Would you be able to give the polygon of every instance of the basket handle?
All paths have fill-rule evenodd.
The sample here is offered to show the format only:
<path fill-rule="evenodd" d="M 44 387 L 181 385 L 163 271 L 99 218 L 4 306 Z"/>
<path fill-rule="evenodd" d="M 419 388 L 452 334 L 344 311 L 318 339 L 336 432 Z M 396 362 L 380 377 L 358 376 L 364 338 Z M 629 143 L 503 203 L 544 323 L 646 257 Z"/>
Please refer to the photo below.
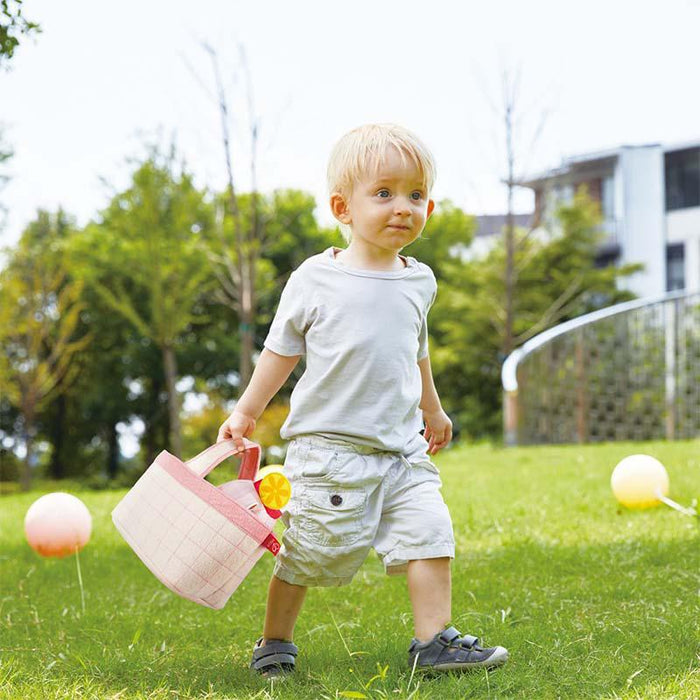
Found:
<path fill-rule="evenodd" d="M 219 464 L 227 458 L 235 454 L 242 454 L 233 439 L 227 439 L 216 443 L 184 463 L 186 467 L 199 476 L 203 478 L 208 474 Z M 238 479 L 253 480 L 257 473 L 261 457 L 261 449 L 258 444 L 242 438 L 244 445 Z"/>

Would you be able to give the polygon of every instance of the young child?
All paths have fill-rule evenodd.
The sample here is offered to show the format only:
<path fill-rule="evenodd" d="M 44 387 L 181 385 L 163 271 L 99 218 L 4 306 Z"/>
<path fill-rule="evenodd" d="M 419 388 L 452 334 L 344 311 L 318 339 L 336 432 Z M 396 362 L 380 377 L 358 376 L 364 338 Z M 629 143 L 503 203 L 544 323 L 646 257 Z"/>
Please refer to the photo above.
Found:
<path fill-rule="evenodd" d="M 263 634 L 254 647 L 251 667 L 267 676 L 293 670 L 298 649 L 292 642 L 294 626 L 309 586 L 335 586 L 349 583 L 373 547 L 389 574 L 406 573 L 416 633 L 408 652 L 409 666 L 442 670 L 488 668 L 503 664 L 509 656 L 503 647 L 482 648 L 477 637 L 463 635 L 451 626 L 450 560 L 455 557 L 451 517 L 440 493 L 441 479 L 430 457 L 451 442 L 452 426 L 434 387 L 428 351 L 427 313 L 436 296 L 436 279 L 428 266 L 398 253 L 419 237 L 435 205 L 430 196 L 436 170 L 430 152 L 412 133 L 396 125 L 367 125 L 349 132 L 335 145 L 328 167 L 330 206 L 349 244 L 344 250 L 332 247 L 305 260 L 289 278 L 249 386 L 219 431 L 218 440 L 250 437 L 263 410 L 304 354 L 307 368 L 293 390 L 289 415 L 280 432 L 290 442 L 284 466 L 293 493 L 283 518 L 286 528 L 270 584 Z"/>

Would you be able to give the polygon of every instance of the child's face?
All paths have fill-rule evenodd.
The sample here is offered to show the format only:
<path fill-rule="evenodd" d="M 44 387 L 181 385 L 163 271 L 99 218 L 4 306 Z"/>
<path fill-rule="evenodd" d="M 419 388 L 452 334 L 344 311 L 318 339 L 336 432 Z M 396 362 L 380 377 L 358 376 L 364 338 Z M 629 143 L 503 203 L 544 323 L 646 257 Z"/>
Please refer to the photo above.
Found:
<path fill-rule="evenodd" d="M 375 172 L 368 174 L 356 183 L 349 199 L 336 194 L 331 197 L 331 207 L 337 219 L 351 227 L 353 240 L 360 240 L 371 248 L 397 252 L 418 238 L 434 208 L 434 203 L 429 197 L 423 184 L 420 171 L 408 156 L 403 163 L 400 154 L 394 147 L 390 147 Z"/>

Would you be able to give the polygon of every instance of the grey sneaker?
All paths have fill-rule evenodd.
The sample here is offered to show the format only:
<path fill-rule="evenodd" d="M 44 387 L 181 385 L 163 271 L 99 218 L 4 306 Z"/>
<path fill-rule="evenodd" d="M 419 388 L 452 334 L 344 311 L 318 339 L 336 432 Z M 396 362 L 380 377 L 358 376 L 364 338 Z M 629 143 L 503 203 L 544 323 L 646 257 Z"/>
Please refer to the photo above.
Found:
<path fill-rule="evenodd" d="M 423 643 L 414 638 L 410 646 L 408 654 L 409 666 L 421 670 L 447 671 L 454 670 L 492 669 L 505 663 L 508 659 L 508 653 L 506 649 L 500 646 L 483 648 L 479 645 L 479 638 L 469 635 L 463 635 L 453 627 L 448 627 L 433 637 L 430 641 Z"/>
<path fill-rule="evenodd" d="M 298 649 L 296 645 L 289 641 L 269 639 L 265 645 L 261 636 L 256 642 L 253 651 L 250 667 L 266 678 L 283 676 L 294 671 L 296 657 L 298 653 Z"/>

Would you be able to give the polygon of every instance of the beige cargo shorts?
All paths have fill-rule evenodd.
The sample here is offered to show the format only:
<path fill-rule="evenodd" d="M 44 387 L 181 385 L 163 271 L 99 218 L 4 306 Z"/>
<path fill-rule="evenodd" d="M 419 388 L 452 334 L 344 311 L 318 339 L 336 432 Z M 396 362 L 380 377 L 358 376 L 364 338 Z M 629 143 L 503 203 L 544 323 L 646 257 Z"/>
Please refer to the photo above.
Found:
<path fill-rule="evenodd" d="M 286 528 L 274 570 L 275 576 L 288 583 L 305 586 L 335 586 L 349 583 L 373 547 L 382 561 L 387 574 L 404 573 L 410 560 L 454 556 L 455 548 L 451 518 L 440 491 L 441 483 L 438 471 L 427 454 L 427 441 L 418 433 L 407 454 L 388 452 L 316 436 L 304 436 L 294 439 L 289 446 L 284 467 L 292 487 L 292 496 L 282 518 Z"/>

